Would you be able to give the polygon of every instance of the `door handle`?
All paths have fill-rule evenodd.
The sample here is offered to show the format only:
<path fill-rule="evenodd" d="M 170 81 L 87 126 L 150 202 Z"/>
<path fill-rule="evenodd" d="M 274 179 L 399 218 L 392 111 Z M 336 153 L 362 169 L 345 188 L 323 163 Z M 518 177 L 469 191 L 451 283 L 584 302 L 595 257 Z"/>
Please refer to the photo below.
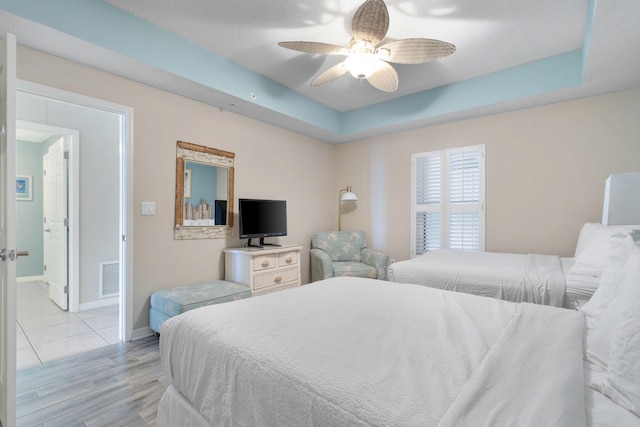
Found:
<path fill-rule="evenodd" d="M 51 232 L 51 229 L 49 228 L 47 229 L 42 230 L 45 232 Z"/>
<path fill-rule="evenodd" d="M 8 256 L 9 256 L 9 260 L 14 261 L 17 257 L 24 256 L 28 256 L 30 252 L 26 251 L 20 251 L 10 250 Z M 6 249 L 2 249 L 0 252 L 0 258 L 2 261 L 6 261 L 7 256 Z"/>

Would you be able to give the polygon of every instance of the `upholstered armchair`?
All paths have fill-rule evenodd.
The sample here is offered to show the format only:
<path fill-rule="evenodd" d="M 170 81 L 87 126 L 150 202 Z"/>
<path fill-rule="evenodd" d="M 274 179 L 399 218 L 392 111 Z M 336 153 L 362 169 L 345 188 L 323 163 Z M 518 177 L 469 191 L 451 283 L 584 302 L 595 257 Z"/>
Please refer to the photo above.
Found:
<path fill-rule="evenodd" d="M 311 282 L 338 276 L 352 276 L 387 280 L 387 268 L 389 264 L 389 255 L 367 248 L 365 235 L 363 231 L 346 232 L 322 231 L 314 234 L 311 243 Z"/>

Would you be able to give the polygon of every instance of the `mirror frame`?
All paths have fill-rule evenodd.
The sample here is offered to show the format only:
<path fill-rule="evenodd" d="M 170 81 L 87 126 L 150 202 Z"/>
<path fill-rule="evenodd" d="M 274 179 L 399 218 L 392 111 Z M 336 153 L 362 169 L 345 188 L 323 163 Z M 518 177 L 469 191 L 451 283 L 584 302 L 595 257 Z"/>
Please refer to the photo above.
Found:
<path fill-rule="evenodd" d="M 224 238 L 232 236 L 234 212 L 234 165 L 235 153 L 182 141 L 177 141 L 176 158 L 175 213 L 174 239 L 180 240 L 187 239 L 201 239 Z M 228 169 L 227 219 L 227 225 L 201 226 L 183 226 L 184 198 L 184 175 L 186 162 L 199 163 Z"/>

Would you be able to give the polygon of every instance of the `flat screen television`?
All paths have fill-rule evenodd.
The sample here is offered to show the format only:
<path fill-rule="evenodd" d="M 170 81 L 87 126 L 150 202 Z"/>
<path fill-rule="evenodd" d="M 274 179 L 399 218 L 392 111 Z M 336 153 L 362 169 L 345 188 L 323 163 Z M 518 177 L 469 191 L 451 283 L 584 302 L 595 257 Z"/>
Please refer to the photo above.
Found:
<path fill-rule="evenodd" d="M 249 239 L 248 246 L 253 247 L 262 247 L 266 245 L 275 246 L 280 246 L 263 242 L 265 237 L 283 236 L 287 236 L 287 225 L 286 204 L 286 200 L 245 199 L 239 199 L 239 205 L 238 203 L 240 239 Z M 252 239 L 259 239 L 259 244 L 252 244 Z"/>

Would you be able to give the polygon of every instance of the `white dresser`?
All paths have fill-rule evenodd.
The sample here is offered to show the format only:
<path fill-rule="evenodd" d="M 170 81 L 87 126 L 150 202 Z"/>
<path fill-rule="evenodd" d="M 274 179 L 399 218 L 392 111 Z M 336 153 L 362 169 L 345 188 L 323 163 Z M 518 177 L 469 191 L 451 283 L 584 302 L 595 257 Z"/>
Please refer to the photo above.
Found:
<path fill-rule="evenodd" d="M 263 248 L 230 248 L 224 249 L 225 255 L 225 280 L 250 286 L 252 296 L 255 296 L 292 287 L 297 287 L 301 285 L 300 253 L 302 246 L 284 245 L 282 246 L 267 246 Z"/>

